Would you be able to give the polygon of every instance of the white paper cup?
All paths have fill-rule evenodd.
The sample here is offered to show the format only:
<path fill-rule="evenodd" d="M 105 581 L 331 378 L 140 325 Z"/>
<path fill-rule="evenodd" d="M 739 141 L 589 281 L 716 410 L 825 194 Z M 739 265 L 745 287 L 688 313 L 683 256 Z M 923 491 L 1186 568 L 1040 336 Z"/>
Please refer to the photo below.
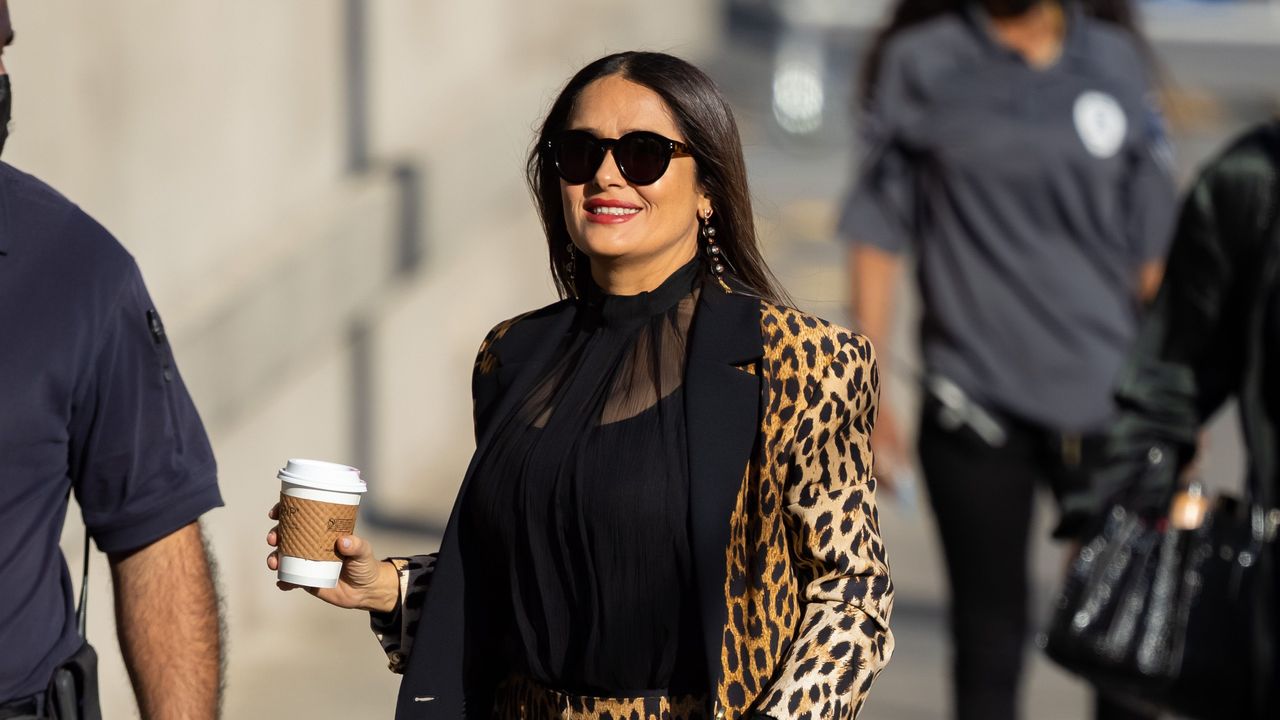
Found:
<path fill-rule="evenodd" d="M 279 560 L 278 579 L 293 584 L 314 587 L 335 587 L 343 564 L 334 551 L 334 544 L 340 537 L 354 533 L 358 505 L 367 488 L 357 469 L 349 466 L 308 459 L 290 459 L 278 475 L 281 485 L 278 537 Z"/>

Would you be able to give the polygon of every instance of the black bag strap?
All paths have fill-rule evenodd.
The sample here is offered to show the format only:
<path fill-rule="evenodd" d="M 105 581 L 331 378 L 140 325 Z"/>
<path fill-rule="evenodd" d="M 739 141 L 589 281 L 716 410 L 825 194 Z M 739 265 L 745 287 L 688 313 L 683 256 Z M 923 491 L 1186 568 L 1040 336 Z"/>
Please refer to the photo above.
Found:
<path fill-rule="evenodd" d="M 82 582 L 79 601 L 77 606 L 76 615 L 78 632 L 83 640 L 87 640 L 87 606 L 89 571 L 91 554 L 90 547 L 90 538 L 87 526 L 85 531 L 83 561 Z"/>

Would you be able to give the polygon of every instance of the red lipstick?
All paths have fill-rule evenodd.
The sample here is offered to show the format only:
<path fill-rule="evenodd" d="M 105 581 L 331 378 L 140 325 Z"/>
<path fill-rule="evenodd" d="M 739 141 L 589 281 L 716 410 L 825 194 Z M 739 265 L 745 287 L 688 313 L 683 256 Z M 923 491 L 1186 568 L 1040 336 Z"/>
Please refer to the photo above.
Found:
<path fill-rule="evenodd" d="M 619 224 L 627 222 L 637 216 L 642 209 L 639 205 L 615 199 L 601 198 L 587 200 L 584 206 L 588 222 L 600 224 Z"/>

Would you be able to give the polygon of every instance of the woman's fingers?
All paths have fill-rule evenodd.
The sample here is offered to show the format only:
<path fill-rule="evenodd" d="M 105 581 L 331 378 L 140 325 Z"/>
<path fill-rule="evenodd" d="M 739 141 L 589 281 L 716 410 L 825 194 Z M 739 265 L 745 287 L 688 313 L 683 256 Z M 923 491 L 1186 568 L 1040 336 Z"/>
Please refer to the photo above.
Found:
<path fill-rule="evenodd" d="M 279 567 L 278 551 L 271 551 L 266 558 L 266 564 L 270 571 L 278 571 Z M 278 546 L 278 526 L 272 528 L 267 534 L 265 539 L 268 545 L 274 548 Z M 278 511 L 279 503 L 272 506 L 268 512 L 268 517 L 273 520 L 278 520 Z M 281 581 L 277 581 L 277 586 L 280 590 L 285 591 L 294 589 L 295 585 Z"/>
<path fill-rule="evenodd" d="M 307 592 L 335 606 L 349 608 L 361 606 L 367 587 L 378 578 L 378 561 L 374 559 L 372 545 L 362 538 L 357 536 L 343 536 L 335 542 L 335 552 L 344 560 L 343 579 L 338 588 L 323 588 L 303 587 Z M 280 537 L 278 524 L 266 533 L 265 540 L 270 547 L 279 548 Z M 278 571 L 280 567 L 280 554 L 277 548 L 266 556 L 267 567 L 272 571 Z M 277 587 L 283 591 L 293 590 L 301 586 L 277 580 Z M 279 504 L 271 508 L 267 516 L 278 521 Z"/>
<path fill-rule="evenodd" d="M 279 567 L 278 551 L 271 551 L 266 558 L 266 564 L 270 571 L 278 571 Z M 277 527 L 272 528 L 267 534 L 265 539 L 269 546 L 274 547 L 278 546 L 278 538 Z M 278 503 L 272 506 L 268 512 L 268 517 L 273 520 L 278 520 Z M 277 581 L 277 587 L 281 590 L 286 591 L 291 590 L 297 586 L 281 581 Z"/>
<path fill-rule="evenodd" d="M 354 560 L 371 560 L 373 556 L 371 545 L 366 541 L 358 536 L 351 535 L 340 538 L 337 542 L 335 547 L 338 553 L 344 557 Z"/>

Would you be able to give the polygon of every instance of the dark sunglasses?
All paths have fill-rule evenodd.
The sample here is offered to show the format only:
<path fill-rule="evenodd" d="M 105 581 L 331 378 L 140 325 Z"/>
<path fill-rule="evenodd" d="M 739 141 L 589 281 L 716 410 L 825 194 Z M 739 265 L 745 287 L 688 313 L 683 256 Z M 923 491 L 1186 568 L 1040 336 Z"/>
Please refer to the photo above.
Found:
<path fill-rule="evenodd" d="M 603 162 L 607 152 L 612 151 L 615 163 L 624 178 L 633 185 L 649 185 L 660 179 L 667 169 L 672 157 L 690 156 L 691 152 L 686 144 L 649 131 L 632 131 L 615 140 L 598 138 L 584 130 L 569 130 L 546 142 L 545 146 L 560 176 L 569 184 L 582 184 L 591 180 Z"/>

